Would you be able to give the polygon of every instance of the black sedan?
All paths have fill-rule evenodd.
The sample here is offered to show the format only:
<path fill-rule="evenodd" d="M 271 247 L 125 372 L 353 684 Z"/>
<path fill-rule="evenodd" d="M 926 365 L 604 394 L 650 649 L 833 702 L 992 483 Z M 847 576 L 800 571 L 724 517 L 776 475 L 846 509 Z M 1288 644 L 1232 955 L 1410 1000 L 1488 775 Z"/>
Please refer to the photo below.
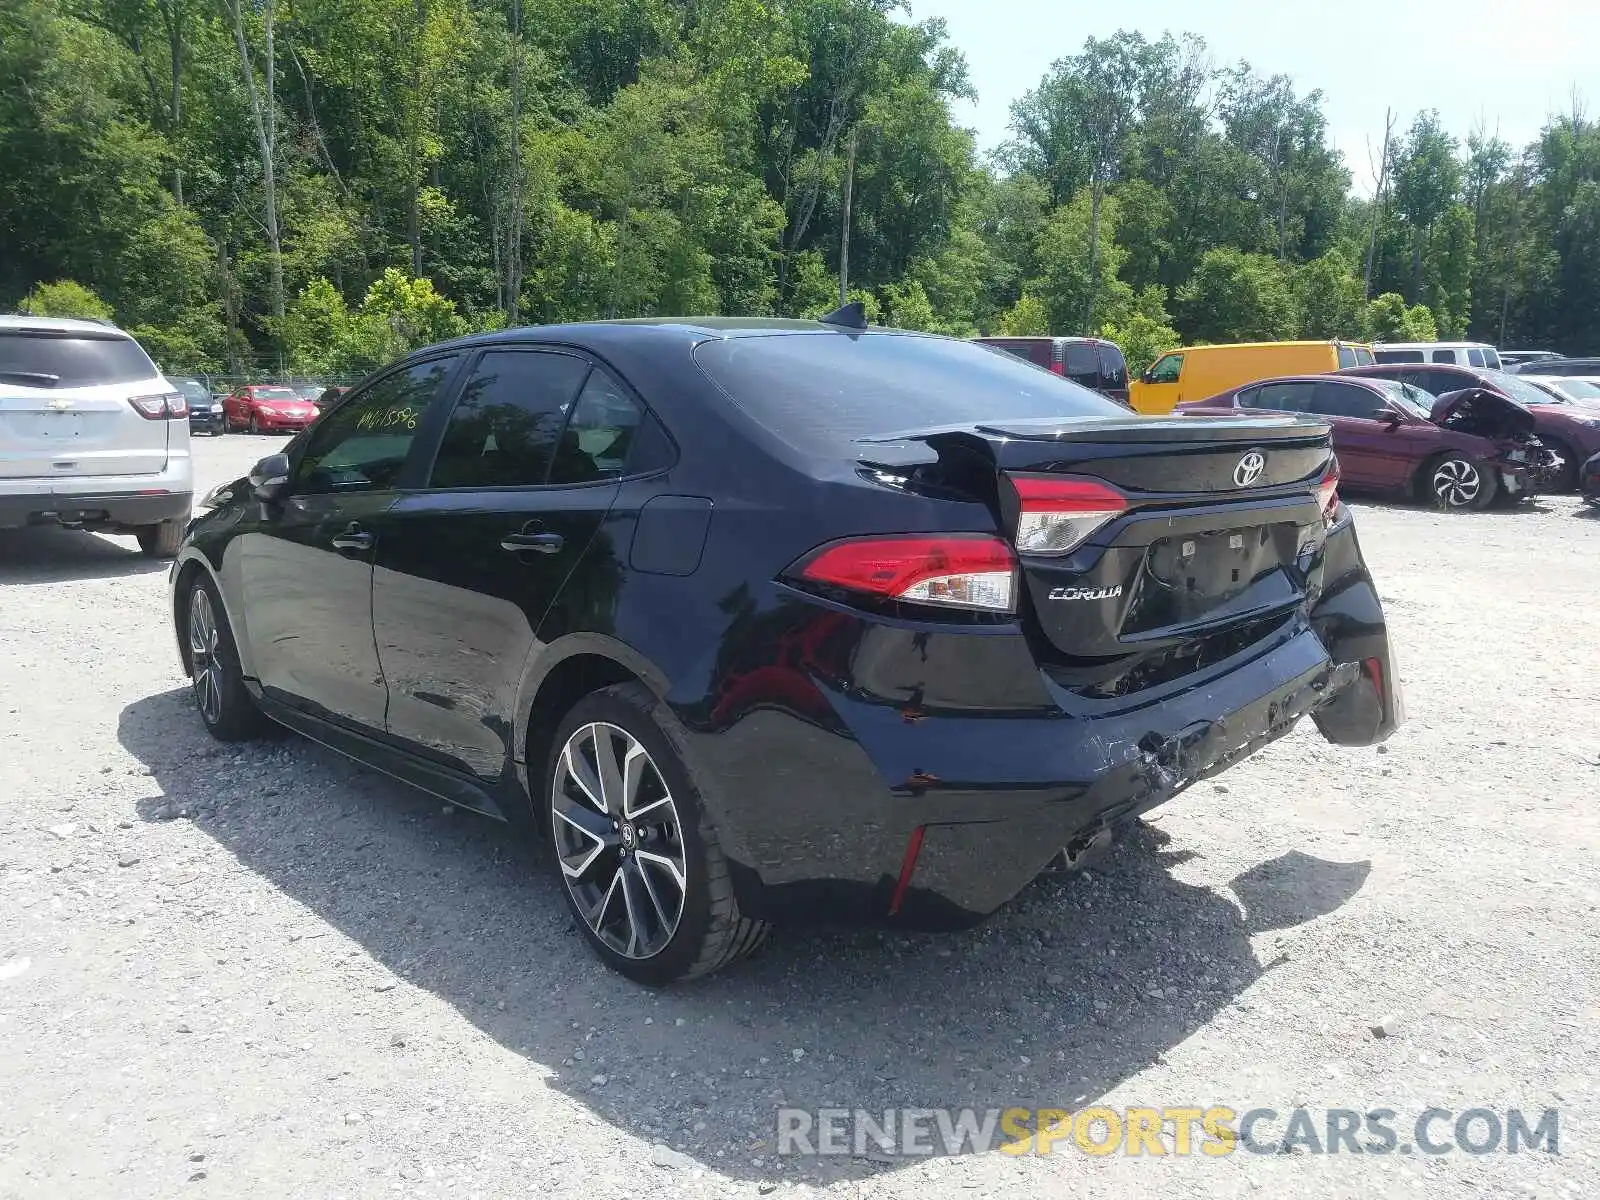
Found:
<path fill-rule="evenodd" d="M 773 922 L 833 917 L 928 927 L 968 924 L 1004 904 L 1051 862 L 1076 863 L 1144 812 L 1312 718 L 1329 741 L 1358 746 L 1383 741 L 1401 720 L 1400 692 L 1379 599 L 1338 494 L 1327 425 L 1298 417 L 1144 418 L 1035 366 L 964 341 L 864 328 L 853 305 L 819 322 L 711 319 L 600 323 L 502 331 L 420 351 L 362 383 L 281 453 L 209 496 L 171 571 L 172 619 L 202 721 L 221 740 L 249 737 L 267 717 L 455 803 L 544 833 L 578 924 L 603 961 L 652 985 L 710 972 L 753 949 Z"/>
<path fill-rule="evenodd" d="M 168 376 L 169 381 L 185 397 L 191 433 L 205 433 L 215 437 L 225 433 L 225 422 L 221 400 L 214 398 L 209 388 L 200 379 L 184 376 Z"/>

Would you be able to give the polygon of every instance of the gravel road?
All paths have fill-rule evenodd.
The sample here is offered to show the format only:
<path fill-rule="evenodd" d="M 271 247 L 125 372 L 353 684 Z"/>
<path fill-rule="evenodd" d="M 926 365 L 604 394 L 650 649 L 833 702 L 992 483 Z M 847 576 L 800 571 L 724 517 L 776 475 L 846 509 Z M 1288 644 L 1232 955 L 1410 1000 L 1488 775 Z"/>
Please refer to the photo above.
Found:
<path fill-rule="evenodd" d="M 1338 750 L 1304 730 L 1169 805 L 1089 873 L 1043 880 L 981 929 L 950 937 L 783 931 L 750 963 L 699 984 L 652 994 L 605 973 L 588 954 L 538 856 L 498 829 L 292 737 L 227 751 L 204 735 L 181 678 L 166 611 L 166 570 L 137 556 L 131 540 L 52 530 L 0 532 L 0 1197 L 733 1196 L 1341 1196 L 1600 1195 L 1595 1059 L 1600 1043 L 1600 523 L 1563 498 L 1523 511 L 1451 517 L 1413 508 L 1358 504 L 1363 545 L 1382 587 L 1403 670 L 1411 720 L 1384 750 Z M 774 1106 L 1116 1105 L 1335 1108 L 1561 1110 L 1560 1154 L 1126 1156 L 969 1154 L 923 1162 L 777 1158 Z M 278 440 L 236 436 L 196 442 L 202 487 L 240 474 Z"/>

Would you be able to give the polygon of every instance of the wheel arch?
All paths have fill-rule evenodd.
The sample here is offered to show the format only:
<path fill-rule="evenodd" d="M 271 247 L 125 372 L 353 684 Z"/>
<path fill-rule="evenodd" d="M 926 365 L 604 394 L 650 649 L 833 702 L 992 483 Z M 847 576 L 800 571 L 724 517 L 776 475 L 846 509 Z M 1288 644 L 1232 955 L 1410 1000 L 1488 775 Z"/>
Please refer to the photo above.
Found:
<path fill-rule="evenodd" d="M 669 685 L 665 674 L 644 656 L 618 640 L 603 634 L 573 634 L 545 648 L 525 676 L 519 692 L 517 711 L 527 715 L 517 733 L 516 758 L 522 764 L 525 787 L 530 798 L 537 797 L 552 738 L 561 720 L 581 698 L 610 685 L 639 681 L 659 699 L 665 699 Z"/>

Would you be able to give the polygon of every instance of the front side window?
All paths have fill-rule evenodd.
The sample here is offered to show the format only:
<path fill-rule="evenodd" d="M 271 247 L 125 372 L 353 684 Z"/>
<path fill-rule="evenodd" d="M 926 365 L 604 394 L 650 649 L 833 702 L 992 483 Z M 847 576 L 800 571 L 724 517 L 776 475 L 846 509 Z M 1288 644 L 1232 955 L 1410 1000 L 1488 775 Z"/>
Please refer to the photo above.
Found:
<path fill-rule="evenodd" d="M 1485 367 L 1489 365 L 1483 349 L 1475 348 L 1469 348 L 1467 352 L 1469 365 L 1477 367 Z"/>
<path fill-rule="evenodd" d="M 1183 360 L 1183 354 L 1174 353 L 1163 356 L 1150 368 L 1149 377 L 1149 383 L 1177 383 L 1180 377 Z"/>
<path fill-rule="evenodd" d="M 1375 410 L 1383 406 L 1381 399 L 1365 388 L 1353 385 L 1334 383 L 1321 383 L 1316 385 L 1312 411 L 1319 415 L 1372 419 Z"/>
<path fill-rule="evenodd" d="M 521 350 L 504 350 L 485 353 L 472 370 L 446 428 L 428 485 L 437 489 L 505 487 L 539 485 L 545 483 L 569 407 L 590 368 L 588 361 L 569 354 Z"/>
<path fill-rule="evenodd" d="M 385 375 L 314 424 L 305 453 L 296 467 L 292 495 L 320 495 L 394 488 L 425 413 L 457 361 L 455 355 L 425 362 Z"/>

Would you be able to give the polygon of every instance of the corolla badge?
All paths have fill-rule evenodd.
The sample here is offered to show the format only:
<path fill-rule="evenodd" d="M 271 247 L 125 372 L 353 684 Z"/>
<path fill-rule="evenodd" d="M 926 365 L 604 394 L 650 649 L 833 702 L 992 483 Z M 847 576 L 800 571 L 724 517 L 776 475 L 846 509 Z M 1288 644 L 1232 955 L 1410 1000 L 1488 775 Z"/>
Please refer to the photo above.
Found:
<path fill-rule="evenodd" d="M 1109 587 L 1058 587 L 1051 590 L 1048 598 L 1053 601 L 1086 600 L 1101 600 L 1119 597 L 1123 590 L 1121 584 Z"/>
<path fill-rule="evenodd" d="M 1258 481 L 1265 471 L 1266 459 L 1264 452 L 1256 448 L 1245 453 L 1234 468 L 1233 479 L 1238 487 L 1248 487 Z"/>

